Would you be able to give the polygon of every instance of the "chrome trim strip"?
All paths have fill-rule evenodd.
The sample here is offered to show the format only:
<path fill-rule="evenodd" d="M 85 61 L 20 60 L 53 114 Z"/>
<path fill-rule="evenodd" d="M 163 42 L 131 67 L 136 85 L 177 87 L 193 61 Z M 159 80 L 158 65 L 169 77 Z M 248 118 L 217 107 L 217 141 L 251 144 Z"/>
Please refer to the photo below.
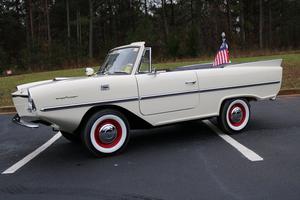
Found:
<path fill-rule="evenodd" d="M 194 91 L 182 92 L 172 93 L 166 94 L 156 95 L 152 95 L 140 97 L 140 100 L 151 99 L 156 98 L 160 98 L 173 96 L 182 95 L 186 95 L 190 94 L 199 93 L 199 90 L 192 90 Z"/>
<path fill-rule="evenodd" d="M 185 95 L 197 93 L 202 93 L 216 91 L 234 89 L 249 87 L 260 86 L 265 85 L 278 84 L 281 82 L 279 81 L 272 81 L 274 82 L 269 82 L 253 84 L 237 86 L 226 87 L 209 89 L 200 90 L 196 90 L 185 92 L 174 93 L 158 95 L 154 95 L 141 97 L 140 98 L 136 97 L 122 99 L 114 100 L 99 102 L 86 103 L 78 104 L 67 105 L 63 106 L 47 107 L 40 109 L 40 111 L 44 112 L 49 111 L 65 109 L 69 109 L 73 108 L 90 106 L 106 104 L 118 103 L 129 102 L 129 101 L 144 100 L 158 98 L 162 98 L 167 97 L 181 95 Z"/>
<path fill-rule="evenodd" d="M 249 87 L 260 86 L 264 85 L 277 84 L 281 82 L 279 81 L 273 81 L 275 82 L 270 82 L 254 84 L 245 85 L 237 86 L 226 87 L 218 88 L 209 89 L 197 90 L 185 92 L 172 93 L 168 94 L 156 95 L 152 95 L 140 97 L 140 100 L 151 99 L 156 98 L 160 98 L 173 96 L 182 95 L 186 95 L 196 93 L 202 93 L 216 91 L 232 89 L 235 89 Z"/>
<path fill-rule="evenodd" d="M 134 97 L 130 98 L 122 99 L 106 101 L 98 102 L 86 103 L 76 104 L 60 106 L 46 107 L 40 109 L 40 111 L 44 112 L 56 110 L 67 109 L 75 108 L 80 107 L 85 107 L 90 106 L 101 105 L 105 103 L 105 104 L 120 103 L 132 101 L 139 100 L 139 98 L 137 97 Z"/>
<path fill-rule="evenodd" d="M 189 107 L 191 108 L 187 108 L 174 110 L 161 112 L 150 114 L 144 114 L 142 113 L 143 116 L 148 116 L 162 114 L 176 112 L 180 111 L 184 111 L 193 109 L 193 107 Z"/>
<path fill-rule="evenodd" d="M 281 82 L 279 81 L 272 81 L 274 82 L 269 82 L 254 84 L 245 85 L 237 86 L 226 87 L 218 88 L 209 89 L 199 90 L 200 93 L 202 93 L 216 91 L 222 90 L 235 89 L 249 87 L 261 86 L 264 85 L 278 84 Z"/>

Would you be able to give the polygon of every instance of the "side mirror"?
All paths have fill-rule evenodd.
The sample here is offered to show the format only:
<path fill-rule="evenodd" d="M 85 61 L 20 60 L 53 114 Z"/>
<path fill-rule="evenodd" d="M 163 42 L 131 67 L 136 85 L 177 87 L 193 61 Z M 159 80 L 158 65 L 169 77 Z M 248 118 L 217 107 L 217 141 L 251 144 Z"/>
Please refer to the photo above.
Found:
<path fill-rule="evenodd" d="M 157 74 L 157 70 L 154 66 L 152 69 L 152 73 L 155 74 Z"/>
<path fill-rule="evenodd" d="M 152 67 L 151 72 L 147 73 L 150 75 L 157 75 L 157 72 L 156 68 Z"/>
<path fill-rule="evenodd" d="M 94 73 L 94 69 L 93 68 L 89 68 L 89 67 L 85 69 L 85 72 L 86 76 L 92 76 Z"/>

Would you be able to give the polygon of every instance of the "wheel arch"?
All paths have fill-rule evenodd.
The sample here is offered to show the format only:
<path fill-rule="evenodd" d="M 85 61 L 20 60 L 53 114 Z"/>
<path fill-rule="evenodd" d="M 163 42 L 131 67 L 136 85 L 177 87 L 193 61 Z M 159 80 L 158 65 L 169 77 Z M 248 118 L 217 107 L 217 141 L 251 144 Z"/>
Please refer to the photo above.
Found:
<path fill-rule="evenodd" d="M 153 126 L 147 122 L 136 115 L 130 111 L 120 106 L 116 105 L 101 105 L 99 106 L 95 106 L 89 109 L 85 114 L 81 120 L 81 121 L 76 131 L 77 132 L 82 129 L 89 118 L 95 113 L 102 110 L 106 109 L 110 109 L 118 111 L 123 114 L 126 118 L 129 124 L 129 127 L 132 129 L 140 129 L 145 128 Z"/>
<path fill-rule="evenodd" d="M 224 105 L 224 104 L 227 100 L 238 99 L 246 99 L 248 102 L 252 101 L 256 101 L 260 98 L 253 96 L 234 96 L 230 97 L 226 97 L 221 100 L 219 106 L 218 110 L 218 114 L 220 114 L 221 110 Z M 249 106 L 250 108 L 250 103 Z"/>

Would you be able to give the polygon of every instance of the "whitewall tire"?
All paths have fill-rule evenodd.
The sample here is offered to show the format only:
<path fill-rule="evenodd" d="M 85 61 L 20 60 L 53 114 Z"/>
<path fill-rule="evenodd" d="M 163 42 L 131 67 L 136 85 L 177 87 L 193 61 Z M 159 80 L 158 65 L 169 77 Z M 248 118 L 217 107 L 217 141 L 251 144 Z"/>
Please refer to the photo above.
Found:
<path fill-rule="evenodd" d="M 123 114 L 117 111 L 108 109 L 104 110 L 98 112 L 91 116 L 86 125 L 82 138 L 84 144 L 91 153 L 97 156 L 107 155 L 114 154 L 121 151 L 126 145 L 129 139 L 129 128 L 128 123 L 126 119 Z"/>
<path fill-rule="evenodd" d="M 246 99 L 240 98 L 242 99 L 234 99 L 226 100 L 223 104 L 221 108 L 220 114 L 218 118 L 218 121 L 220 126 L 225 132 L 230 133 L 236 133 L 241 131 L 247 127 L 248 123 L 249 123 L 251 111 L 250 113 L 250 107 L 248 102 Z"/>

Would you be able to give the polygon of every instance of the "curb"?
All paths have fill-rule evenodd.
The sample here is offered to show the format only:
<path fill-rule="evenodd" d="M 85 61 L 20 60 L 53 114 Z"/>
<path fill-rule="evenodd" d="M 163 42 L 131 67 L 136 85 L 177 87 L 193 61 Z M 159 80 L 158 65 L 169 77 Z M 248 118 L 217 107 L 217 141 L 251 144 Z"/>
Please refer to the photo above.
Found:
<path fill-rule="evenodd" d="M 280 90 L 278 95 L 299 95 L 300 93 L 300 89 L 283 89 L 285 90 Z"/>
<path fill-rule="evenodd" d="M 16 113 L 16 110 L 14 106 L 2 106 L 4 107 L 0 107 L 0 114 L 15 113 Z"/>
<path fill-rule="evenodd" d="M 278 95 L 281 96 L 289 96 L 300 95 L 300 89 L 283 89 L 285 90 L 280 90 Z M 12 114 L 16 113 L 16 110 L 14 106 L 2 106 L 4 107 L 0 107 L 0 114 Z"/>

